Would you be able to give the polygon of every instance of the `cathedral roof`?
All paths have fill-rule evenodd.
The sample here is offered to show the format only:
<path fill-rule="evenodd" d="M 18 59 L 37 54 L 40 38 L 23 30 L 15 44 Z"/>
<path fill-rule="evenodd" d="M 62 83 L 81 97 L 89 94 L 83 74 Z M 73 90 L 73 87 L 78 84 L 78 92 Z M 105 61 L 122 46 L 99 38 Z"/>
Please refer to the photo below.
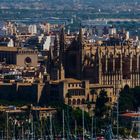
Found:
<path fill-rule="evenodd" d="M 77 79 L 71 78 L 66 78 L 63 80 L 59 80 L 51 81 L 52 83 L 57 84 L 61 82 L 76 83 L 81 83 L 82 81 Z"/>

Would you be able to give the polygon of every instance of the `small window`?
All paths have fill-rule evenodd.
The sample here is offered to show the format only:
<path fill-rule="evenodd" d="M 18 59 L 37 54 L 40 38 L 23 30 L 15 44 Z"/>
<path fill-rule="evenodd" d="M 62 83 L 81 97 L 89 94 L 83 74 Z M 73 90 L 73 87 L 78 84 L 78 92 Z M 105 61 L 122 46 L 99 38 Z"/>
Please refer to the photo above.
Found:
<path fill-rule="evenodd" d="M 82 104 L 85 104 L 85 99 L 82 99 Z"/>
<path fill-rule="evenodd" d="M 77 99 L 77 105 L 80 105 L 80 99 Z"/>
<path fill-rule="evenodd" d="M 73 99 L 73 105 L 77 104 L 76 103 L 76 99 Z"/>
<path fill-rule="evenodd" d="M 71 105 L 71 99 L 69 99 L 68 102 L 69 105 Z"/>

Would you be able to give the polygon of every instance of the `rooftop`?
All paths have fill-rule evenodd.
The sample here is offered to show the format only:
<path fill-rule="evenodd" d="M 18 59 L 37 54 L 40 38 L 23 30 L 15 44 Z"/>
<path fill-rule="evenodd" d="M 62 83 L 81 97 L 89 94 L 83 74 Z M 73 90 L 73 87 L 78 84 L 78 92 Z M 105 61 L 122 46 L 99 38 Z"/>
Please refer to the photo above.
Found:
<path fill-rule="evenodd" d="M 57 84 L 61 82 L 76 83 L 81 83 L 82 81 L 77 79 L 71 78 L 66 78 L 63 80 L 59 80 L 51 81 L 52 83 Z"/>
<path fill-rule="evenodd" d="M 133 112 L 129 112 L 127 113 L 121 114 L 121 116 L 126 117 L 140 117 L 140 113 Z"/>
<path fill-rule="evenodd" d="M 35 52 L 35 51 L 30 49 L 18 47 L 10 47 L 4 46 L 0 46 L 0 51 L 6 51 L 10 52 L 8 51 L 12 52 L 16 52 L 19 51 L 17 52 L 24 51 L 31 51 Z"/>

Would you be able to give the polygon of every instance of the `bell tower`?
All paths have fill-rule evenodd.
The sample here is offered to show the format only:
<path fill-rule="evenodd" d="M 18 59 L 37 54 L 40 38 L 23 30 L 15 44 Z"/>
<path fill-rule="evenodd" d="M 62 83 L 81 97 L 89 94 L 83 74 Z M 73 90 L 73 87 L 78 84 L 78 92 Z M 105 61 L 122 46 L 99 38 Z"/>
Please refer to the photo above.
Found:
<path fill-rule="evenodd" d="M 78 78 L 81 79 L 83 78 L 83 64 L 85 52 L 84 54 L 84 49 L 85 43 L 84 45 L 83 31 L 82 27 L 80 27 L 79 32 L 78 38 L 77 39 L 78 49 L 78 53 L 79 57 L 78 55 L 79 59 L 78 73 Z"/>
<path fill-rule="evenodd" d="M 65 38 L 65 31 L 64 26 L 63 26 L 60 32 L 60 36 L 59 45 L 60 46 L 59 53 L 59 79 L 61 79 L 61 80 L 65 78 L 65 49 L 66 45 Z"/>

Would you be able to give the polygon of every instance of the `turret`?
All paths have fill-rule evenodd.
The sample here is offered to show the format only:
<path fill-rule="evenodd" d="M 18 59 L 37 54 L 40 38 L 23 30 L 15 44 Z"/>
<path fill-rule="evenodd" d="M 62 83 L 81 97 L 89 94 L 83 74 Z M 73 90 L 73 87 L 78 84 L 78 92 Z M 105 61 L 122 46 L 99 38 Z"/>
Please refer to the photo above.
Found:
<path fill-rule="evenodd" d="M 60 32 L 60 51 L 63 53 L 65 49 L 65 31 L 64 26 L 63 26 Z"/>
<path fill-rule="evenodd" d="M 59 79 L 61 79 L 61 80 L 65 78 L 65 71 L 64 67 L 65 55 L 65 49 L 66 45 L 65 42 L 66 44 L 65 39 L 65 34 L 64 25 L 61 30 L 60 35 L 59 46 L 60 44 L 59 53 Z"/>
<path fill-rule="evenodd" d="M 54 40 L 54 44 L 55 54 L 53 55 L 58 56 L 59 56 L 60 46 L 59 41 L 59 37 L 60 36 L 56 35 Z"/>
<path fill-rule="evenodd" d="M 80 28 L 78 38 L 77 39 L 81 46 L 83 43 L 83 32 L 82 28 Z"/>

